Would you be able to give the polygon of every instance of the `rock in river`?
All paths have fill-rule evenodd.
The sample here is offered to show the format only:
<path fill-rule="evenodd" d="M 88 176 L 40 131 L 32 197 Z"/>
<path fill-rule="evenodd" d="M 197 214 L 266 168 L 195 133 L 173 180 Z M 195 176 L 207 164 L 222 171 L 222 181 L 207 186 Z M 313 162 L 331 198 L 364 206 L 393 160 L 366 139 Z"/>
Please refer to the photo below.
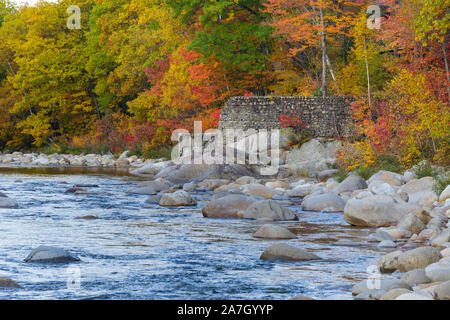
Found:
<path fill-rule="evenodd" d="M 280 220 L 297 220 L 297 217 L 292 210 L 283 207 L 277 202 L 273 200 L 263 200 L 265 201 L 260 201 L 253 204 L 244 212 L 243 217 L 244 219 L 265 220 L 273 221 Z"/>
<path fill-rule="evenodd" d="M 257 201 L 254 198 L 243 195 L 233 194 L 231 195 L 227 195 L 210 201 L 205 204 L 202 210 L 203 217 L 218 218 L 241 218 L 244 211 L 254 203 Z"/>
<path fill-rule="evenodd" d="M 279 260 L 298 261 L 317 260 L 322 259 L 316 255 L 305 250 L 294 247 L 289 245 L 283 244 L 276 244 L 267 248 L 263 253 L 260 258 L 262 260 Z"/>
<path fill-rule="evenodd" d="M 187 206 L 195 206 L 197 203 L 195 199 L 193 199 L 191 195 L 185 191 L 181 190 L 180 190 L 173 193 L 167 193 L 163 194 L 159 203 L 160 206 L 170 207 Z"/>
<path fill-rule="evenodd" d="M 423 210 L 420 206 L 412 204 L 366 200 L 350 199 L 347 203 L 344 212 L 344 217 L 347 222 L 352 225 L 366 227 L 384 227 L 396 225 L 399 221 L 407 215 L 413 213 L 418 216 L 420 216 Z"/>
<path fill-rule="evenodd" d="M 298 237 L 294 234 L 288 229 L 280 226 L 266 224 L 268 225 L 264 225 L 252 236 L 256 238 L 269 239 L 294 239 Z"/>
<path fill-rule="evenodd" d="M 63 249 L 54 247 L 46 246 L 40 246 L 35 249 L 25 258 L 24 262 L 43 263 L 64 263 L 76 261 L 80 261 L 80 259 L 69 252 Z"/>
<path fill-rule="evenodd" d="M 8 278 L 1 278 L 0 276 L 0 288 L 22 288 L 21 286 L 14 281 Z"/>
<path fill-rule="evenodd" d="M 5 197 L 0 197 L 0 208 L 18 208 L 18 204 L 15 200 Z"/>
<path fill-rule="evenodd" d="M 331 212 L 343 212 L 346 204 L 345 200 L 333 194 L 322 194 L 324 195 L 310 196 L 305 199 L 302 204 L 302 209 L 305 211 L 314 211 L 318 212 L 322 211 Z"/>

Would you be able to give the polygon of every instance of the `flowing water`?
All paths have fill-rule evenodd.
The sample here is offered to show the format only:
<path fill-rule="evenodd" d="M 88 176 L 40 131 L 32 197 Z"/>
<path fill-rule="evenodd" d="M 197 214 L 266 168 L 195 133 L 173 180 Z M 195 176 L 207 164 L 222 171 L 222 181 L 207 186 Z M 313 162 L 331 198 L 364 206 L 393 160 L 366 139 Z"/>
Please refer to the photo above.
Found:
<path fill-rule="evenodd" d="M 298 239 L 285 241 L 291 245 L 310 250 L 325 259 L 319 261 L 299 262 L 261 261 L 259 257 L 265 248 L 278 241 L 256 240 L 251 235 L 264 223 L 255 221 L 204 218 L 201 213 L 202 202 L 212 197 L 207 193 L 193 193 L 200 205 L 193 208 L 168 209 L 157 206 L 145 207 L 145 196 L 124 193 L 139 181 L 120 172 L 109 172 L 75 169 L 35 169 L 0 169 L 0 191 L 19 202 L 19 209 L 0 209 L 0 277 L 9 277 L 21 285 L 23 289 L 0 289 L 0 299 L 287 299 L 296 295 L 307 295 L 319 299 L 351 299 L 351 285 L 368 277 L 367 266 L 375 263 L 383 253 L 374 244 L 366 241 L 370 230 L 349 227 L 340 213 L 302 213 L 297 202 L 290 206 L 299 213 L 299 221 L 280 223 L 298 234 Z M 62 247 L 77 255 L 82 261 L 69 264 L 32 264 L 23 262 L 29 251 L 41 245 Z M 86 188 L 91 194 L 76 195 L 64 193 L 67 189 L 78 184 L 94 185 Z M 98 216 L 98 220 L 81 220 L 76 218 L 89 215 Z"/>

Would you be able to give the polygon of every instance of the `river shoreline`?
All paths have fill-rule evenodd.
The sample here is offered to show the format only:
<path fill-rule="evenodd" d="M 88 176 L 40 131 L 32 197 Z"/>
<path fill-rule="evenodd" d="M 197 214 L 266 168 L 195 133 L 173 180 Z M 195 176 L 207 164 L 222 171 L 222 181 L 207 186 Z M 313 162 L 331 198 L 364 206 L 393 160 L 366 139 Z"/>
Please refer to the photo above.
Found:
<path fill-rule="evenodd" d="M 148 224 L 147 219 L 160 221 L 163 216 L 167 227 L 172 228 L 173 218 L 183 231 L 190 218 L 196 220 L 191 226 L 193 233 L 183 235 L 188 254 L 193 249 L 189 243 L 200 234 L 199 245 L 206 246 L 202 251 L 212 253 L 207 247 L 231 241 L 230 253 L 257 240 L 258 246 L 250 252 L 238 253 L 256 268 L 268 268 L 272 270 L 301 270 L 299 282 L 312 277 L 311 289 L 295 292 L 290 289 L 283 289 L 273 297 L 286 299 L 306 295 L 318 299 L 353 297 L 360 300 L 446 299 L 450 282 L 449 247 L 450 188 L 448 186 L 440 195 L 433 192 L 434 178 L 426 177 L 419 179 L 407 171 L 403 175 L 382 170 L 366 181 L 359 176 L 351 175 L 340 183 L 326 176 L 334 172 L 320 172 L 322 182 L 314 178 L 300 178 L 293 175 L 283 178 L 257 176 L 245 166 L 177 165 L 170 161 L 152 161 L 130 171 L 138 171 L 139 177 L 127 172 L 121 179 L 131 179 L 120 187 L 120 193 L 103 183 L 93 184 L 85 172 L 91 170 L 108 175 L 108 168 L 82 168 L 74 166 L 33 166 L 27 169 L 20 165 L 14 169 L 0 170 L 0 177 L 16 170 L 19 176 L 33 170 L 65 172 L 78 174 L 82 183 L 66 183 L 58 187 L 60 196 L 78 206 L 85 201 L 94 201 L 96 207 L 109 202 L 113 195 L 124 203 L 110 203 L 107 210 L 91 208 L 73 218 L 81 218 L 93 224 L 101 224 L 111 218 L 111 210 L 121 215 L 124 205 L 133 208 L 133 216 L 142 211 L 147 212 L 138 223 Z M 17 197 L 15 191 L 2 186 L 10 198 L 0 194 L 0 207 L 2 202 L 12 209 L 0 209 L 5 215 L 25 209 L 32 215 L 39 209 Z M 101 263 L 85 254 L 86 247 L 71 247 L 67 242 L 65 248 L 78 254 L 82 264 Z M 318 277 L 328 272 L 336 280 L 330 280 L 338 289 L 334 295 L 323 294 L 329 289 Z M 283 282 L 282 277 L 292 277 L 284 271 L 267 285 L 278 288 Z M 370 287 L 374 267 L 380 281 L 377 287 Z M 212 241 L 203 239 L 213 230 L 219 234 Z M 266 290 L 262 291 L 249 296 L 263 298 Z M 209 231 L 197 230 L 199 225 L 206 225 Z M 202 264 L 203 259 L 199 255 L 194 261 Z M 222 233 L 232 225 L 237 229 Z M 135 237 L 142 237 L 134 232 L 128 242 Z M 44 184 L 52 189 L 54 182 Z M 5 179 L 4 184 L 10 185 L 11 181 Z M 20 278 L 12 277 L 22 285 Z M 225 298 L 242 298 L 232 295 Z M 34 241 L 35 246 L 44 243 Z M 239 231 L 245 225 L 245 232 Z M 225 258 L 219 254 L 216 259 Z M 163 250 L 159 254 L 168 254 Z M 119 168 L 126 171 L 130 168 Z"/>

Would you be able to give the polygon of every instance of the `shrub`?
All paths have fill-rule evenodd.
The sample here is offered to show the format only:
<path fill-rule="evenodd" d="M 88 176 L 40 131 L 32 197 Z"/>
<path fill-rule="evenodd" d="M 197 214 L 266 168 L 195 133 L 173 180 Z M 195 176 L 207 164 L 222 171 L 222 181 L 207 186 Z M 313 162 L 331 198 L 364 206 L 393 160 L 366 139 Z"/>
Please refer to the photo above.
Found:
<path fill-rule="evenodd" d="M 435 192 L 438 196 L 442 193 L 447 186 L 450 185 L 450 172 L 446 172 L 446 173 L 439 175 L 436 177 L 436 181 L 433 188 Z"/>
<path fill-rule="evenodd" d="M 336 175 L 334 177 L 335 180 L 340 183 L 346 179 L 349 175 L 349 173 L 347 171 L 340 169 Z"/>

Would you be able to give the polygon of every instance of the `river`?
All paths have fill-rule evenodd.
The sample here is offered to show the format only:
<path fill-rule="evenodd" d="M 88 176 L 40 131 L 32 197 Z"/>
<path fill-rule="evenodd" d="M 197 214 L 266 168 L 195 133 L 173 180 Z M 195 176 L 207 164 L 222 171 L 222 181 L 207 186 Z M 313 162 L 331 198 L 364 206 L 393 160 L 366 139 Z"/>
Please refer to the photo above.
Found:
<path fill-rule="evenodd" d="M 373 243 L 366 241 L 371 230 L 349 227 L 340 213 L 314 213 L 300 212 L 298 202 L 291 206 L 299 213 L 299 221 L 280 223 L 298 234 L 298 239 L 286 241 L 291 245 L 310 250 L 325 259 L 319 261 L 297 262 L 269 262 L 258 259 L 264 249 L 278 241 L 256 240 L 251 235 L 264 223 L 244 220 L 206 219 L 201 214 L 202 203 L 210 198 L 211 194 L 202 192 L 193 194 L 199 202 L 198 207 L 190 208 L 168 209 L 157 206 L 145 207 L 146 196 L 125 194 L 125 191 L 138 183 L 139 179 L 129 176 L 123 172 L 79 169 L 2 169 L 0 171 L 0 191 L 19 202 L 19 209 L 0 209 L 0 277 L 9 277 L 21 285 L 24 289 L 0 289 L 0 299 L 273 299 L 287 299 L 296 295 L 306 295 L 318 299 L 351 299 L 351 287 L 357 282 L 368 277 L 367 266 L 375 263 L 384 252 Z M 41 245 L 63 247 L 80 257 L 80 262 L 69 264 L 32 264 L 23 262 L 29 251 Z M 79 195 L 64 193 L 68 188 L 78 184 L 95 185 L 85 189 L 92 193 Z M 79 271 L 79 286 L 68 285 L 68 280 Z M 75 218 L 89 215 L 98 216 L 98 220 L 81 220 Z"/>

